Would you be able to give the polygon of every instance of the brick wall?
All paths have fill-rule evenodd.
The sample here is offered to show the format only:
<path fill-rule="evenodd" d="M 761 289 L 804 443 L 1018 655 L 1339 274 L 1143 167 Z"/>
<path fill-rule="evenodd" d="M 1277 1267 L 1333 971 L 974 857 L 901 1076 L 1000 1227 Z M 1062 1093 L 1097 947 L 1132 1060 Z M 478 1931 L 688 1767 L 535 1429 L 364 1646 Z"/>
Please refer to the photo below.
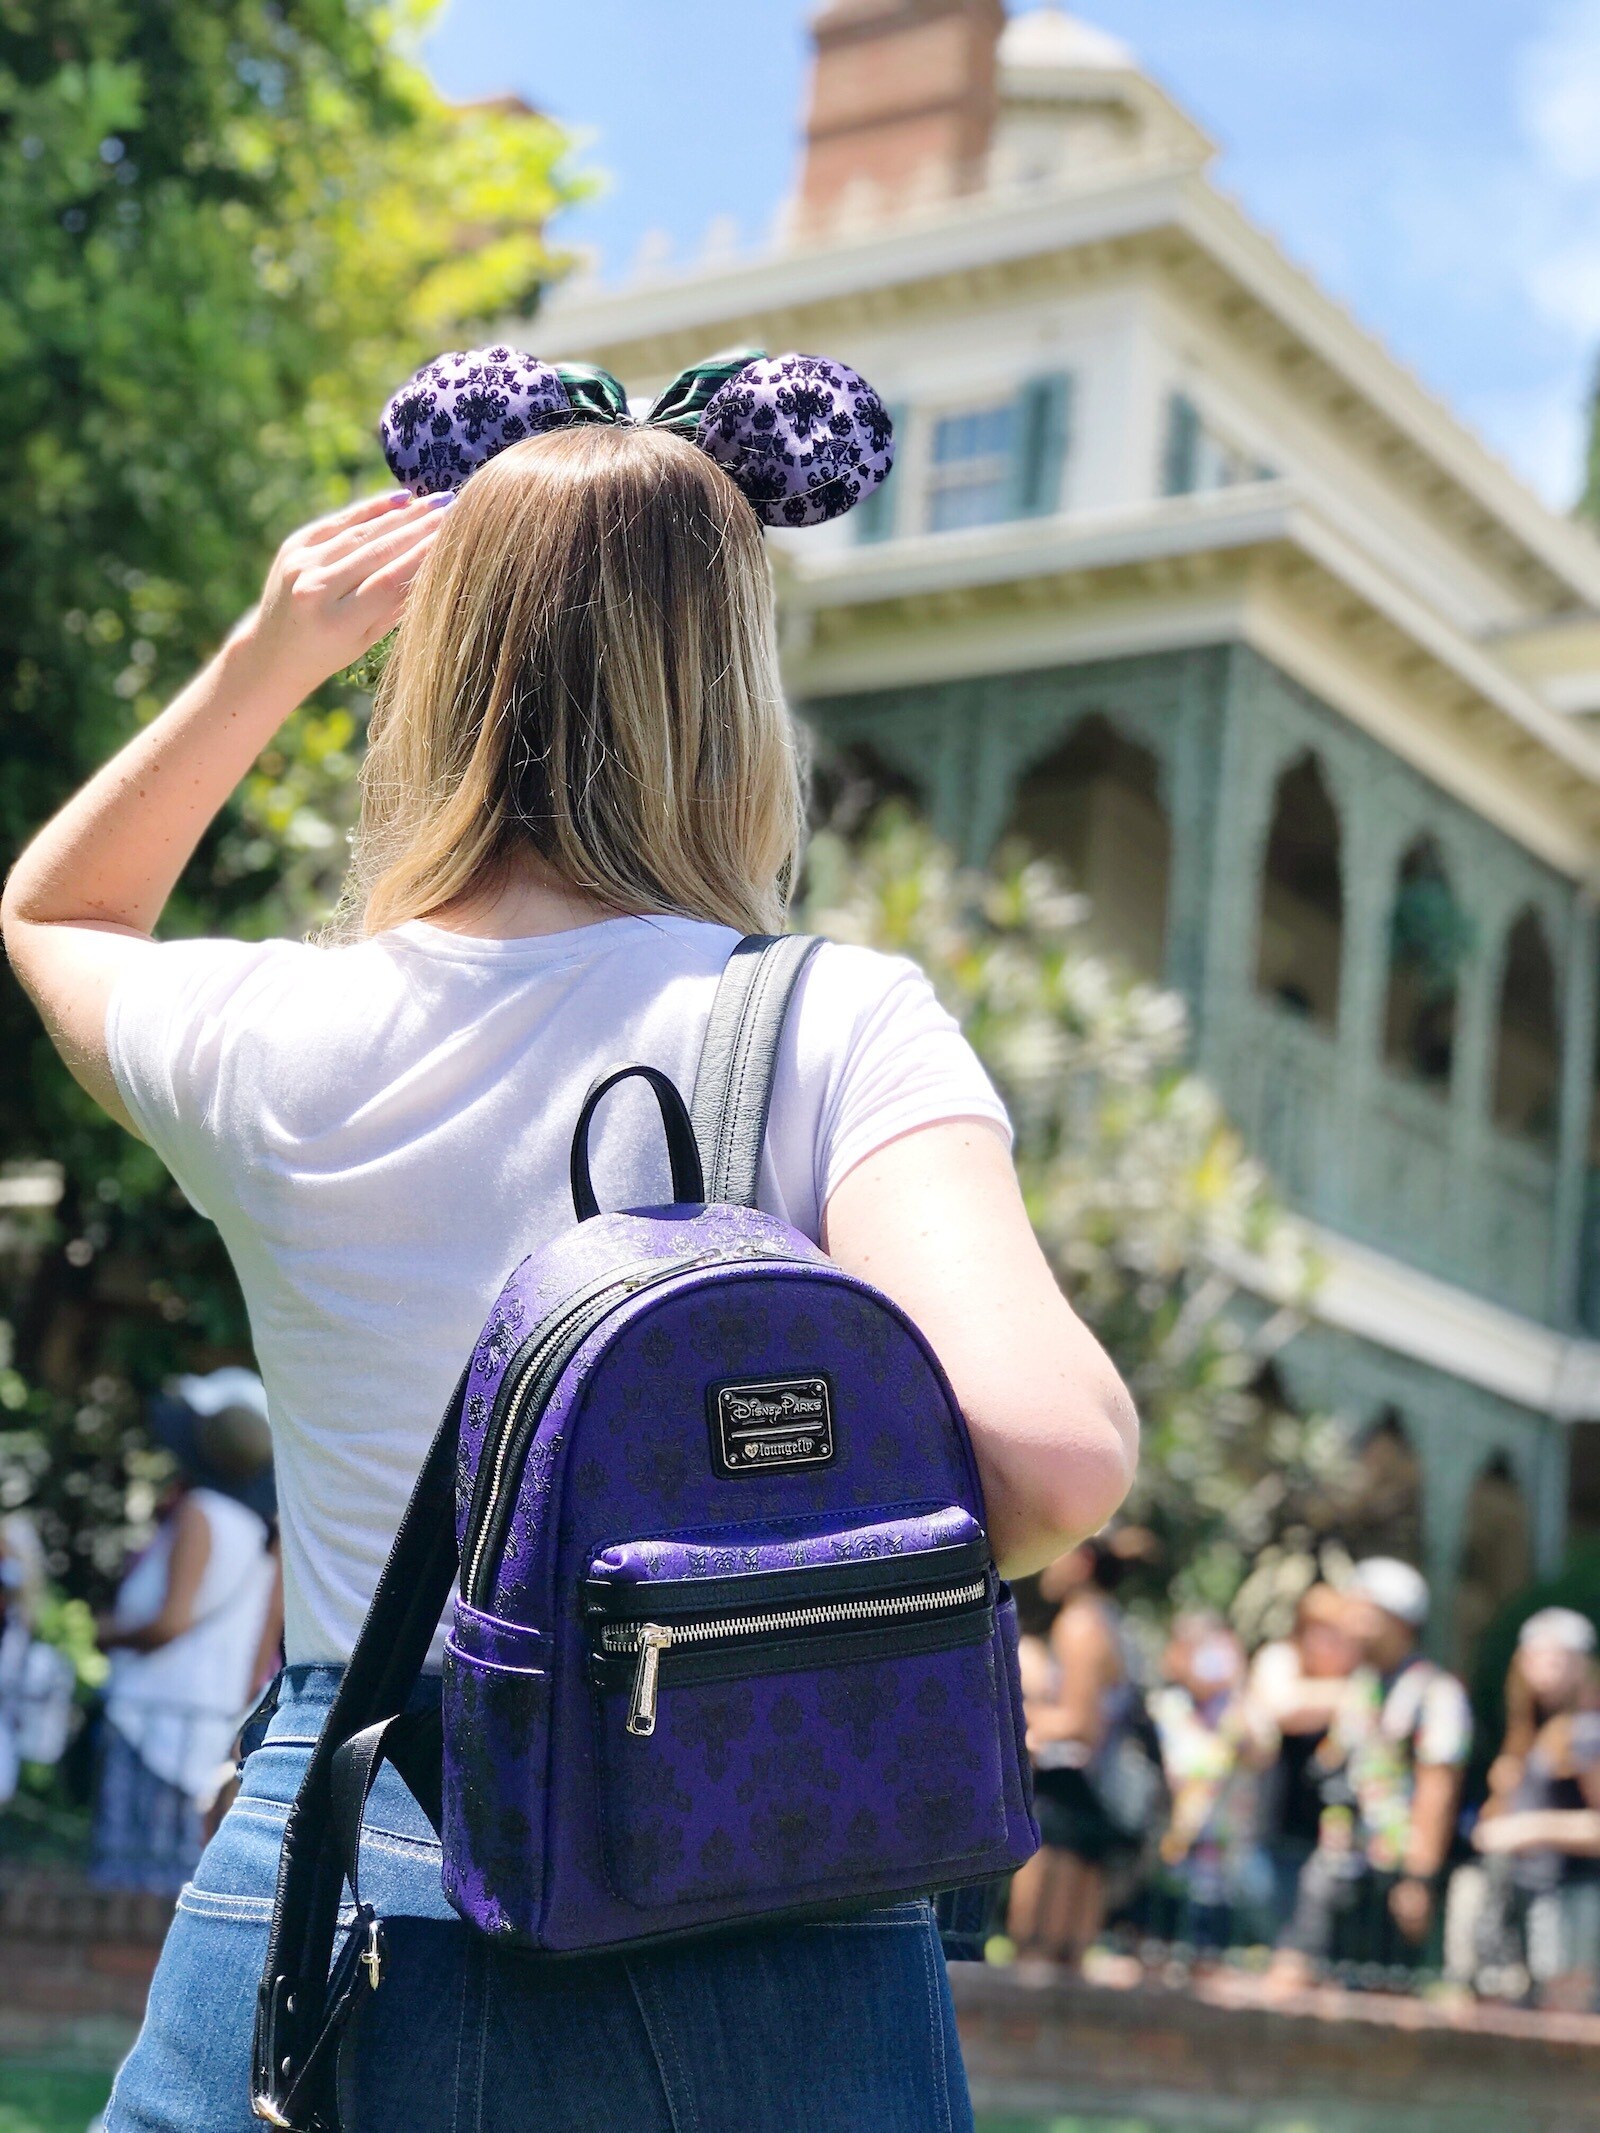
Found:
<path fill-rule="evenodd" d="M 959 1964 L 951 1972 L 969 2074 L 979 2110 L 1045 2114 L 1070 2111 L 1148 2114 L 1192 2128 L 1241 2133 L 1283 2124 L 1323 2133 L 1594 2133 L 1600 2115 L 1600 2018 L 1543 2016 L 1510 2009 L 1461 2008 L 1324 1991 L 1268 2006 L 1254 1981 L 1226 1976 L 1178 1990 L 1145 1983 L 1119 1988 L 1066 1980 L 1030 1985 L 1012 1972 Z"/>
<path fill-rule="evenodd" d="M 16 1879 L 0 1889 L 0 2056 L 49 2060 L 88 2059 L 111 2064 L 121 2055 L 137 2029 L 149 1983 L 171 1915 L 170 1899 L 128 1892 L 92 1890 L 76 1879 L 43 1876 Z"/>
<path fill-rule="evenodd" d="M 1183 1987 L 1024 1981 L 1014 1972 L 958 1964 L 951 1975 L 970 2078 L 980 2111 L 1047 2115 L 1071 2111 L 1150 2115 L 1201 2133 L 1260 2133 L 1261 2127 L 1292 2125 L 1321 2133 L 1593 2133 L 1600 2119 L 1600 2018 L 1542 2016 L 1509 2009 L 1461 2008 L 1324 1991 L 1268 2006 L 1254 1981 L 1229 1975 Z M 132 2040 L 171 1912 L 163 1898 L 90 1890 L 79 1881 L 39 1878 L 0 1889 L 0 2056 L 113 2065 Z"/>
<path fill-rule="evenodd" d="M 971 190 L 981 178 L 995 114 L 997 39 L 1005 17 L 1001 0 L 837 0 L 814 21 L 815 52 L 807 122 L 807 148 L 799 199 L 803 223 L 824 227 L 832 211 L 861 182 L 890 203 Z"/>

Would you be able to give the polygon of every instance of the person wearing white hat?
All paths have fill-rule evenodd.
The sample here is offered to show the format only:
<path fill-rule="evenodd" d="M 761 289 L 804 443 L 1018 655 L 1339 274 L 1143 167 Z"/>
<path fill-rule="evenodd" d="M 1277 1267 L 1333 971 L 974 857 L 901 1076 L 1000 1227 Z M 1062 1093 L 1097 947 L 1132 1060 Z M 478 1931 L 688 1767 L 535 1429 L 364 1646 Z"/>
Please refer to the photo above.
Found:
<path fill-rule="evenodd" d="M 1430 1612 L 1430 1593 L 1424 1577 L 1415 1567 L 1394 1557 L 1371 1557 L 1357 1564 L 1346 1585 L 1347 1595 L 1354 1601 L 1368 1603 L 1410 1633 L 1407 1649 L 1413 1648 Z"/>
<path fill-rule="evenodd" d="M 1512 1678 L 1530 1704 L 1536 1731 L 1524 1754 L 1503 1756 L 1491 1778 L 1492 1800 L 1473 1834 L 1476 1848 L 1493 1859 L 1504 1859 L 1524 1906 L 1527 1965 L 1545 2005 L 1576 2011 L 1592 2009 L 1600 1983 L 1600 1675 L 1595 1624 L 1572 1608 L 1548 1607 L 1527 1618 L 1519 1634 Z"/>
<path fill-rule="evenodd" d="M 1414 1567 L 1395 1558 L 1377 1557 L 1358 1563 L 1345 1588 L 1346 1620 L 1365 1657 L 1328 1739 L 1328 1760 L 1342 1769 L 1342 1803 L 1324 1817 L 1324 1836 L 1304 1871 L 1285 1945 L 1310 1966 L 1330 1959 L 1347 1921 L 1361 1920 L 1357 1952 L 1366 1960 L 1413 1964 L 1429 1937 L 1454 1837 L 1463 1776 L 1472 1740 L 1471 1707 L 1463 1684 L 1418 1649 L 1431 1602 L 1426 1580 Z"/>

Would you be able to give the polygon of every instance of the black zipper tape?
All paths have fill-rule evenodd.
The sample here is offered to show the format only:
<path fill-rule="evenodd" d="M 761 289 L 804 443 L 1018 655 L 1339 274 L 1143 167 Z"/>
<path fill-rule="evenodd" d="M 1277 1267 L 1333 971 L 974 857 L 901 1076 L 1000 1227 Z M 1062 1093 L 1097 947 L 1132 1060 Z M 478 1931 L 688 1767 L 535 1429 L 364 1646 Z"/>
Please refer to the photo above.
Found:
<path fill-rule="evenodd" d="M 670 1647 L 659 1654 L 661 1692 L 680 1686 L 752 1678 L 869 1661 L 898 1659 L 983 1644 L 994 1634 L 995 1613 L 992 1601 L 932 1616 L 840 1628 L 788 1633 L 767 1641 L 746 1637 L 730 1644 Z M 591 1647 L 591 1680 L 604 1692 L 631 1693 L 640 1663 L 638 1653 L 607 1653 Z"/>
<path fill-rule="evenodd" d="M 658 1654 L 661 1685 L 751 1677 L 869 1659 L 900 1657 L 982 1642 L 995 1631 L 998 1582 L 991 1568 L 984 1573 L 980 1595 L 948 1606 L 856 1623 L 826 1623 L 797 1627 L 789 1624 L 766 1633 L 742 1627 L 719 1639 L 714 1622 L 705 1624 L 714 1634 L 695 1642 L 669 1645 Z M 631 1685 L 639 1674 L 640 1646 L 608 1650 L 602 1641 L 606 1624 L 598 1625 L 589 1650 L 590 1679 L 604 1689 Z M 951 1580 L 947 1585 L 924 1588 L 935 1595 L 941 1589 L 960 1592 L 962 1584 Z"/>

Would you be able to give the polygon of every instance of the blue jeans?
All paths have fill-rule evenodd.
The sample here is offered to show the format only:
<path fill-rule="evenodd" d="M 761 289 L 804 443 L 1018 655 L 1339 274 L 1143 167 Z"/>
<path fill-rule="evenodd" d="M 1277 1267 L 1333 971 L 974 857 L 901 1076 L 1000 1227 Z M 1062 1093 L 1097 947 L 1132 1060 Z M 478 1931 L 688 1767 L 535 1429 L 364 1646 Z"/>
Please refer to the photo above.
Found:
<path fill-rule="evenodd" d="M 614 1957 L 555 1961 L 498 1947 L 460 1922 L 441 1896 L 438 1842 L 395 1772 L 383 1769 L 367 1812 L 362 1887 L 385 1918 L 392 1959 L 348 2035 L 339 2074 L 345 2133 L 864 2133 L 973 2133 L 944 1964 L 927 1904 L 909 1903 L 843 1922 L 775 1929 Z M 118 2076 L 105 2119 L 106 2133 L 261 2133 L 247 2100 L 250 2038 L 285 1816 L 339 1679 L 334 1667 L 291 1667 L 263 1743 L 248 1756 L 240 1794 L 179 1898 L 138 2041 Z"/>

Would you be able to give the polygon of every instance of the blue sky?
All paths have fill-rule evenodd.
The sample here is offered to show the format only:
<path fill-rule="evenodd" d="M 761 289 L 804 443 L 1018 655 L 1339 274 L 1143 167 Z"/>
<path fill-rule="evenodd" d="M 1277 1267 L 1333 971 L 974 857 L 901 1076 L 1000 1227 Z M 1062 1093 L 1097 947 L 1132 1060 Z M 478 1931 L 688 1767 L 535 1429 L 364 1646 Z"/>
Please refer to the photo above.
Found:
<path fill-rule="evenodd" d="M 1600 345 L 1600 0 L 1091 0 L 1079 12 L 1132 43 L 1144 64 L 1213 132 L 1223 151 L 1214 175 L 1260 223 L 1553 503 L 1569 503 L 1580 478 L 1583 407 Z M 734 216 L 747 246 L 761 242 L 792 176 L 804 78 L 806 20 L 817 0 L 587 0 L 579 8 L 543 0 L 451 0 L 425 46 L 428 65 L 445 93 L 462 98 L 512 89 L 585 135 L 581 160 L 606 176 L 604 196 L 564 216 L 558 236 L 598 250 L 605 279 L 623 279 L 649 231 L 665 232 L 677 257 L 695 257 L 713 217 Z"/>

